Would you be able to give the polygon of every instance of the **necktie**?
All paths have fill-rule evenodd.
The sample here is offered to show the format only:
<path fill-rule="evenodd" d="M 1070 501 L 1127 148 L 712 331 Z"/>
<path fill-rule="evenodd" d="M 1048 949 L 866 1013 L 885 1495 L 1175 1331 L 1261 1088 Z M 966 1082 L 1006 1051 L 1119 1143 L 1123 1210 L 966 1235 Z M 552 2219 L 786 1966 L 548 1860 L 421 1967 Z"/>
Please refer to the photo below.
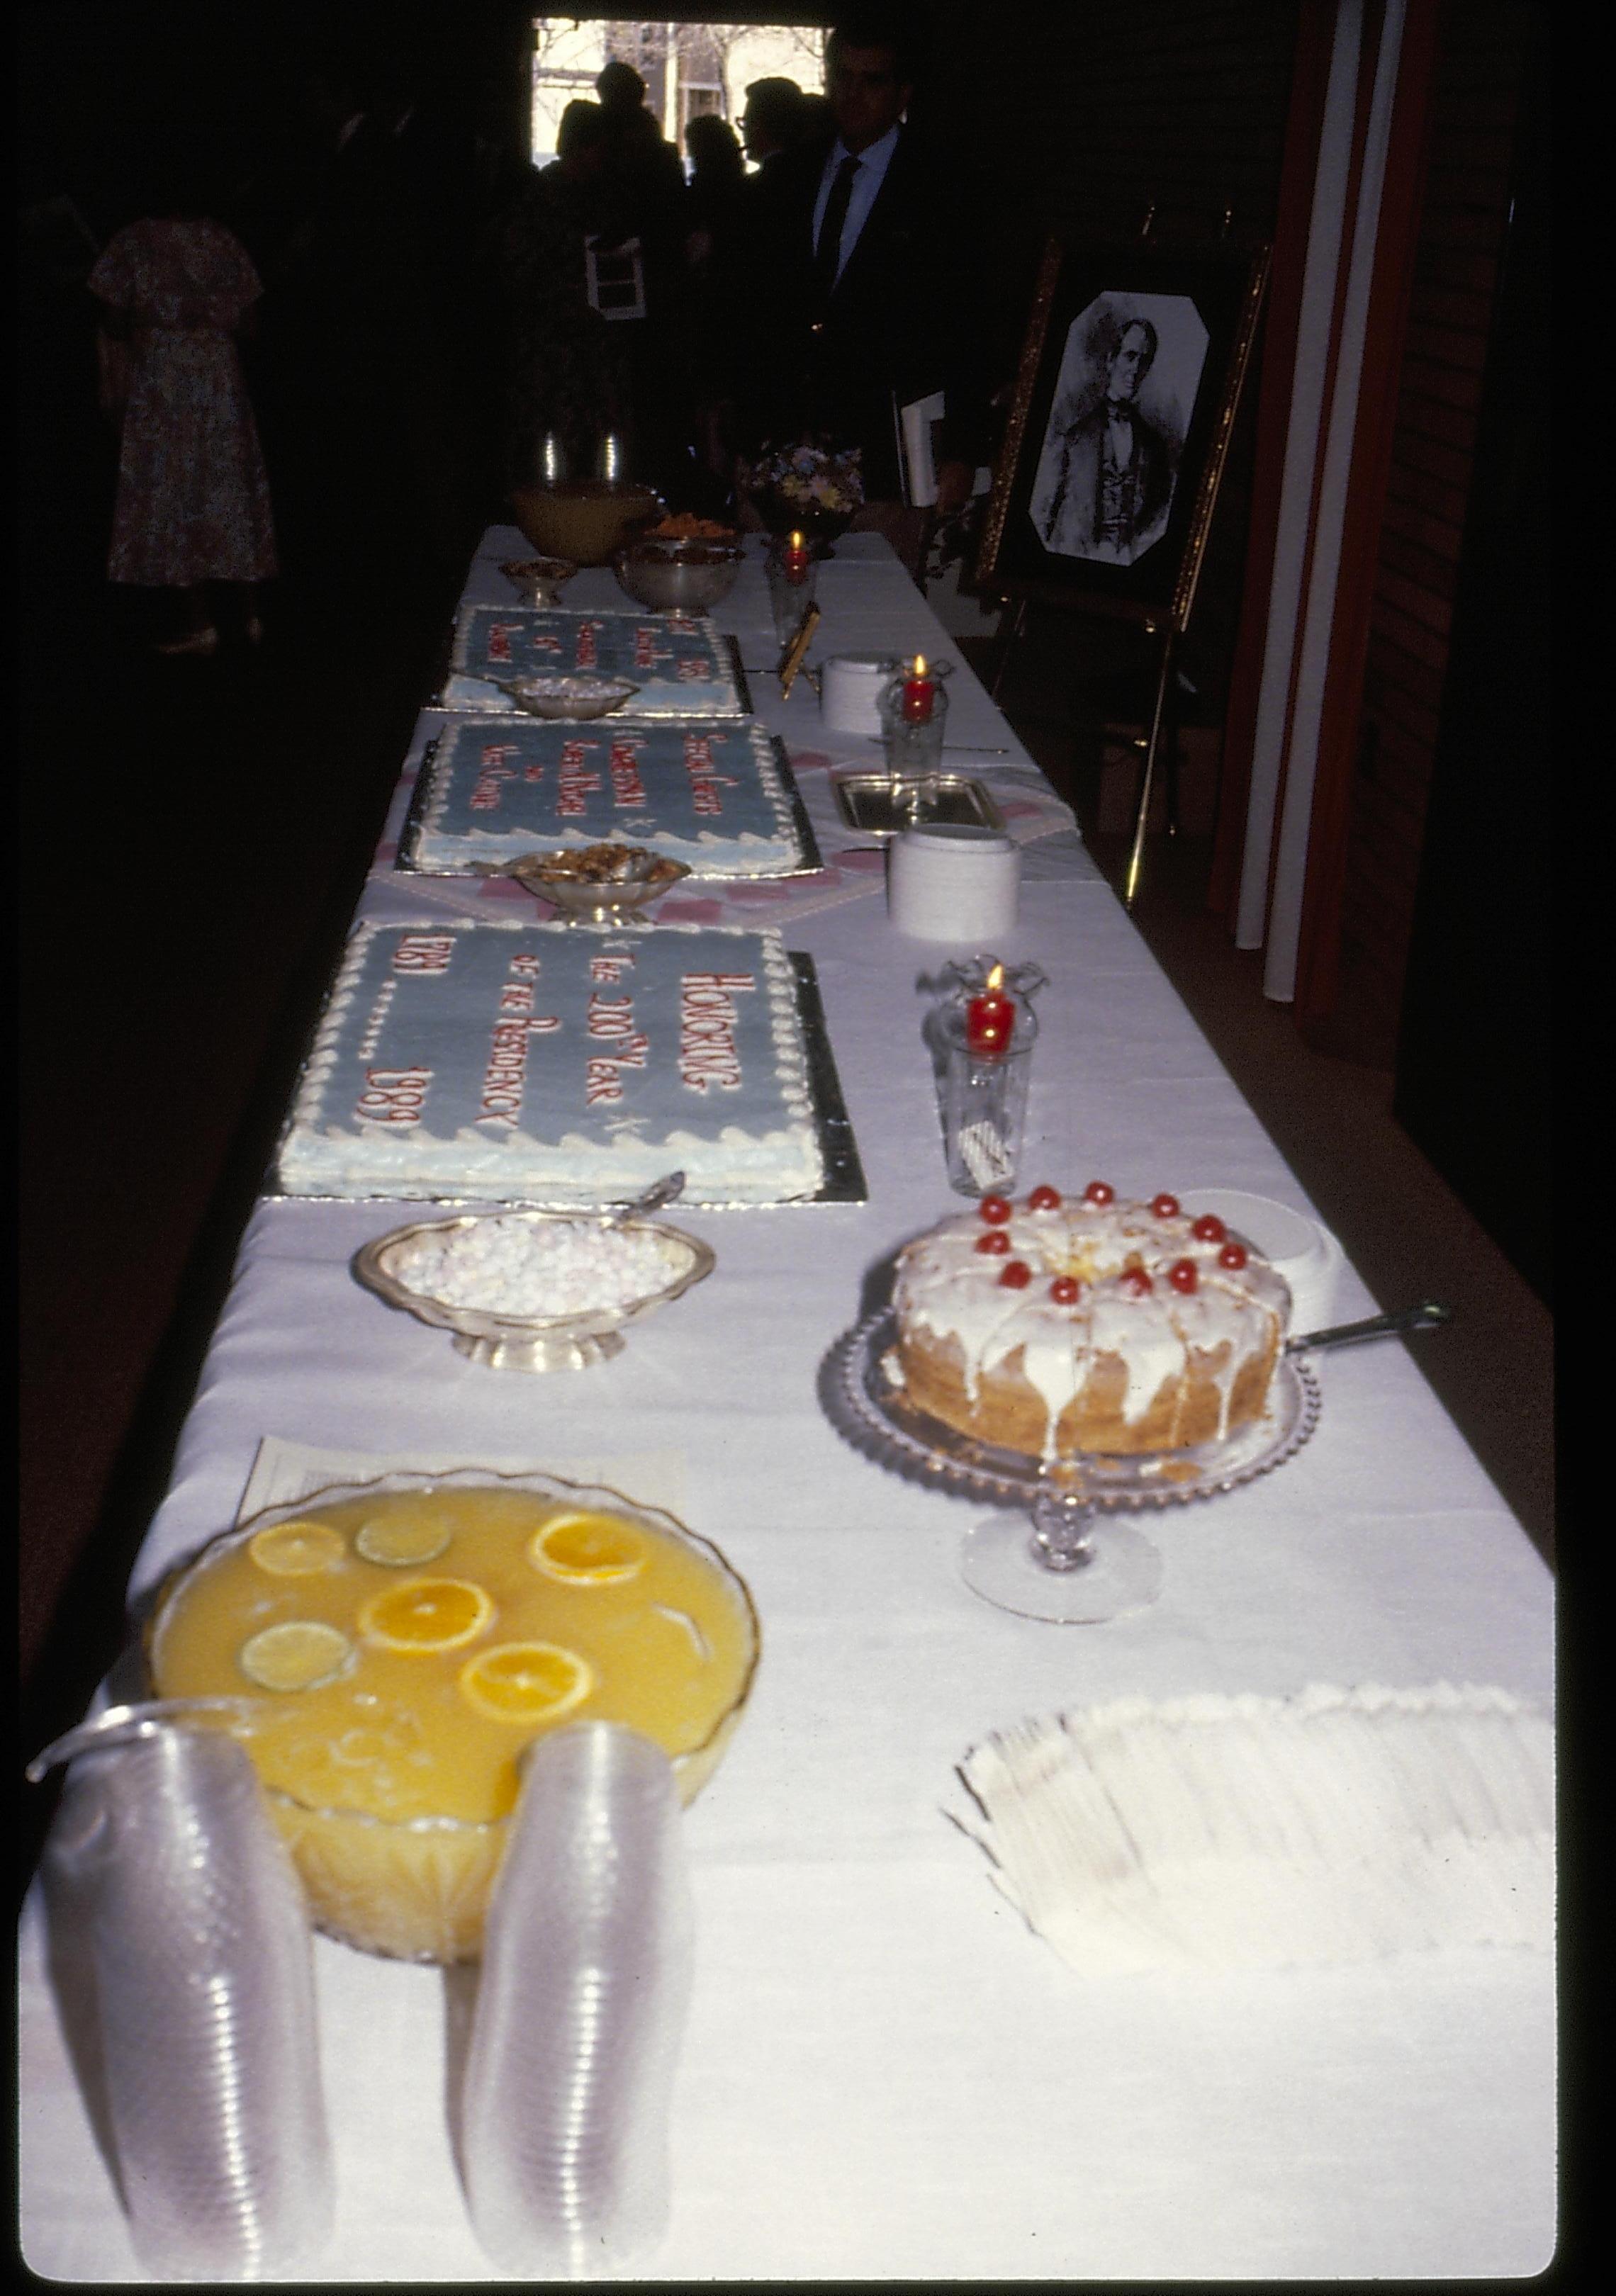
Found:
<path fill-rule="evenodd" d="M 861 164 L 857 158 L 850 156 L 842 160 L 832 185 L 815 252 L 815 276 L 817 299 L 822 308 L 828 301 L 837 276 L 841 238 L 850 200 L 853 180 Z"/>

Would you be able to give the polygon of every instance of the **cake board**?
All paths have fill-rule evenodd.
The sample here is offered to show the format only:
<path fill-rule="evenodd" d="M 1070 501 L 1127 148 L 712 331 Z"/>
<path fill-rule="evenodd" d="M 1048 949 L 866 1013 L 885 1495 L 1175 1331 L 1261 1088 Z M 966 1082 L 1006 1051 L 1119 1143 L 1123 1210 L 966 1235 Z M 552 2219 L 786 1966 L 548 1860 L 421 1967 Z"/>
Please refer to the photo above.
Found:
<path fill-rule="evenodd" d="M 820 1186 L 810 1195 L 784 1199 L 777 1205 L 703 1195 L 696 1185 L 688 1186 L 679 1201 L 693 1210 L 745 1210 L 793 1208 L 808 1204 L 856 1204 L 868 1201 L 868 1185 L 834 1061 L 813 956 L 804 952 L 786 951 L 811 1094 L 816 1138 L 824 1170 Z M 338 1195 L 286 1189 L 280 1183 L 280 1161 L 313 1055 L 321 1016 L 317 1015 L 307 1038 L 291 1103 L 260 1192 L 266 1200 L 298 1203 L 422 1203 L 454 1210 L 475 1209 L 586 1211 L 612 1208 L 618 1199 L 603 1199 L 600 1203 L 539 1194 L 498 1198 L 438 1193 L 414 1194 L 353 1193 Z"/>
<path fill-rule="evenodd" d="M 690 870 L 693 881 L 744 886 L 782 883 L 824 873 L 825 864 L 783 741 L 773 733 L 767 734 L 791 811 L 792 829 L 802 857 L 794 866 L 766 872 L 730 874 L 720 868 Z M 431 797 L 432 771 L 442 738 L 439 734 L 427 742 L 407 806 L 393 868 L 397 873 L 451 880 L 507 876 L 511 864 L 471 861 L 459 867 L 422 863 L 417 856 L 424 814 Z M 496 713 L 472 713 L 497 725 Z"/>
<path fill-rule="evenodd" d="M 714 631 L 714 646 L 735 691 L 737 705 L 733 712 L 710 706 L 699 714 L 687 709 L 661 709 L 643 699 L 644 689 L 636 697 L 633 715 L 639 718 L 680 719 L 697 714 L 721 718 L 751 718 L 756 715 L 738 640 L 728 632 Z M 498 687 L 455 667 L 454 656 L 461 622 L 458 614 L 449 624 L 444 635 L 431 682 L 431 697 L 424 707 L 457 715 L 509 714 L 506 697 L 501 695 L 497 703 L 468 702 L 453 699 L 448 691 L 451 679 L 459 675 L 470 682 L 488 684 L 490 692 L 498 695 Z M 503 610 L 513 621 L 524 619 L 523 609 Z M 634 616 L 625 613 L 624 619 L 656 620 L 653 615 Z M 526 610 L 534 614 L 554 610 Z"/>

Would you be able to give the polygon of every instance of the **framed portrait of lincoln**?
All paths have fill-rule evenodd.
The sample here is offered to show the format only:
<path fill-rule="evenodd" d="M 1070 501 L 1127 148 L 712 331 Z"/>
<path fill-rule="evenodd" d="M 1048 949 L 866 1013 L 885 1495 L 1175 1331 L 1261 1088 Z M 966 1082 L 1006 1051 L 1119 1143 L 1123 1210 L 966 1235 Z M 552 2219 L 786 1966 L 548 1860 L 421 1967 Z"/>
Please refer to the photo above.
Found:
<path fill-rule="evenodd" d="M 978 587 L 1008 596 L 1056 603 L 1185 628 L 1251 348 L 1267 271 L 1267 249 L 1181 248 L 1144 240 L 1081 247 L 1051 240 L 1045 251 L 976 570 Z"/>

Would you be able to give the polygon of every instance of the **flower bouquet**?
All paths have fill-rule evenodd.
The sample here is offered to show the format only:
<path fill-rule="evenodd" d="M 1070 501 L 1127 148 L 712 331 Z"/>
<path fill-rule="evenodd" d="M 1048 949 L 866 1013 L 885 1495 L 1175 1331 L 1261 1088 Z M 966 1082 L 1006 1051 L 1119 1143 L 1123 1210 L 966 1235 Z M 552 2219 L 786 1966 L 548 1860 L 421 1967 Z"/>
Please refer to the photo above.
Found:
<path fill-rule="evenodd" d="M 742 489 L 771 535 L 802 531 L 818 557 L 829 556 L 834 537 L 844 532 L 864 501 L 860 449 L 837 449 L 806 442 L 782 447 L 767 446 L 759 460 L 742 474 Z"/>

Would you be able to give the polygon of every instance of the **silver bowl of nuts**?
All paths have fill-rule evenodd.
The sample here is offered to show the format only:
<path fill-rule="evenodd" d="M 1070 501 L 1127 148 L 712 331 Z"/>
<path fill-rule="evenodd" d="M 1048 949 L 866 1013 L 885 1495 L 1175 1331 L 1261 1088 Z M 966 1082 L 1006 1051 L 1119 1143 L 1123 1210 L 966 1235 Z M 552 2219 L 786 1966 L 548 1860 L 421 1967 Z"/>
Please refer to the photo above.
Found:
<path fill-rule="evenodd" d="M 644 533 L 615 553 L 611 561 L 619 584 L 631 598 L 655 611 L 702 613 L 719 603 L 733 589 L 744 562 L 744 552 L 738 535 L 710 521 L 681 517 Z"/>
<path fill-rule="evenodd" d="M 687 865 L 643 847 L 605 842 L 524 857 L 499 870 L 553 906 L 570 922 L 620 924 L 640 915 L 691 872 Z"/>
<path fill-rule="evenodd" d="M 496 1214 L 470 1214 L 398 1227 L 363 1246 L 351 1262 L 355 1279 L 390 1306 L 452 1333 L 455 1349 L 481 1365 L 533 1373 L 586 1367 L 621 1352 L 626 1325 L 675 1300 L 712 1271 L 716 1255 L 703 1241 L 660 1221 L 603 1214 L 506 1210 Z"/>

